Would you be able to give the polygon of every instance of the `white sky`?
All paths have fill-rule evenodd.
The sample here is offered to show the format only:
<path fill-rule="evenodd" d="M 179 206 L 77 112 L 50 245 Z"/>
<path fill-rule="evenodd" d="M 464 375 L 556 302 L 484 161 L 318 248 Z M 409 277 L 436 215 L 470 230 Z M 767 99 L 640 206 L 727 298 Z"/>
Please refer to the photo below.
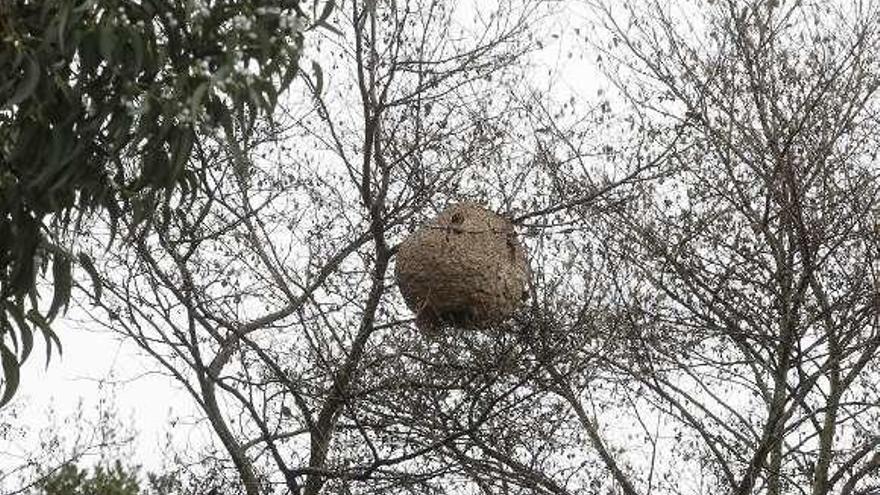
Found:
<path fill-rule="evenodd" d="M 50 419 L 45 415 L 50 408 L 54 409 L 56 422 L 73 416 L 81 400 L 87 419 L 95 419 L 102 387 L 109 392 L 103 394 L 116 404 L 119 420 L 129 424 L 138 435 L 134 447 L 133 462 L 149 468 L 158 468 L 161 461 L 170 418 L 178 416 L 187 416 L 194 410 L 190 399 L 170 378 L 155 374 L 146 374 L 145 370 L 156 369 L 149 359 L 141 356 L 138 348 L 131 343 L 120 341 L 116 335 L 103 331 L 89 330 L 86 322 L 76 321 L 77 309 L 72 309 L 64 320 L 58 320 L 57 331 L 63 347 L 63 355 L 54 354 L 49 366 L 45 367 L 45 349 L 39 340 L 30 359 L 23 368 L 20 390 L 14 400 L 24 424 L 34 432 L 50 424 Z M 35 448 L 36 435 L 28 435 L 29 442 L 19 442 L 11 448 L 23 452 Z M 7 467 L 13 459 L 0 455 L 0 468 Z"/>

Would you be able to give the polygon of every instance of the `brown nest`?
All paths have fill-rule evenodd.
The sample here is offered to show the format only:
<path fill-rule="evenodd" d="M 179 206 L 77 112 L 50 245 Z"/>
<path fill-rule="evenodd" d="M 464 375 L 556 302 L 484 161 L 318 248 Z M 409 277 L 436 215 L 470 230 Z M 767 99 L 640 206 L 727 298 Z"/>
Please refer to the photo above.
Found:
<path fill-rule="evenodd" d="M 517 239 L 512 223 L 506 218 L 471 202 L 463 202 L 448 207 L 435 218 L 412 234 L 400 245 L 395 268 L 395 276 L 407 305 L 416 314 L 418 327 L 423 330 L 435 330 L 444 325 L 466 328 L 480 328 L 505 320 L 528 298 L 529 270 L 525 251 Z"/>

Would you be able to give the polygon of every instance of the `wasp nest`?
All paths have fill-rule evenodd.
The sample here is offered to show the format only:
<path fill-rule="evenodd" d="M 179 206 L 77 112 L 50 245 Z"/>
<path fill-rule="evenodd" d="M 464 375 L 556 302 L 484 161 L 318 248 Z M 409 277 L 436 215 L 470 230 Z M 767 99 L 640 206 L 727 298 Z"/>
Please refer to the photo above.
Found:
<path fill-rule="evenodd" d="M 518 241 L 511 221 L 474 203 L 466 202 L 447 207 L 439 216 L 410 235 L 400 246 L 397 256 L 395 275 L 407 305 L 417 316 L 417 324 L 421 330 L 433 330 L 445 324 L 460 327 L 483 327 L 503 320 L 510 316 L 528 295 L 529 270 L 524 249 Z"/>

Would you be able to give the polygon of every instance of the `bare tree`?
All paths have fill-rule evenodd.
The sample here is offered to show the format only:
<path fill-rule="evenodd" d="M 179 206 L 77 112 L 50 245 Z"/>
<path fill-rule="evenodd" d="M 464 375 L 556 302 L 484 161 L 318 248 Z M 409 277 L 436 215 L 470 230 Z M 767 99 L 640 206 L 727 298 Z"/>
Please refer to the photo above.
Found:
<path fill-rule="evenodd" d="M 475 361 L 454 369 L 432 363 L 456 357 L 417 333 L 397 294 L 389 269 L 400 238 L 451 199 L 478 198 L 525 223 L 531 205 L 548 213 L 582 205 L 596 194 L 567 193 L 561 206 L 552 194 L 535 196 L 536 184 L 551 178 L 534 167 L 535 152 L 525 133 L 537 111 L 515 85 L 523 80 L 522 56 L 534 47 L 529 31 L 539 24 L 542 9 L 526 1 L 455 9 L 443 1 L 397 3 L 351 2 L 332 18 L 342 34 L 323 38 L 312 47 L 331 78 L 318 71 L 301 79 L 302 90 L 312 97 L 309 105 L 296 98 L 270 121 L 246 121 L 233 114 L 221 116 L 215 135 L 202 135 L 195 145 L 195 159 L 214 164 L 198 177 L 200 193 L 183 202 L 171 200 L 152 211 L 153 199 L 136 200 L 125 216 L 127 246 L 100 255 L 104 235 L 96 229 L 94 255 L 101 261 L 101 294 L 95 300 L 95 319 L 131 337 L 190 392 L 217 438 L 220 459 L 227 459 L 227 488 L 250 494 L 280 492 L 312 494 L 329 491 L 445 493 L 448 484 L 471 483 L 470 468 L 430 453 L 459 444 L 464 437 L 487 424 L 501 426 L 497 402 L 483 404 L 490 392 L 510 402 L 528 376 L 509 378 L 498 360 L 510 355 L 501 342 L 494 353 L 485 352 L 492 339 L 462 335 L 459 350 L 469 345 Z M 419 413 L 422 398 L 448 408 L 458 395 L 471 413 L 432 425 Z"/>
<path fill-rule="evenodd" d="M 873 3 L 729 2 L 710 4 L 647 2 L 606 3 L 590 6 L 603 25 L 596 44 L 599 56 L 643 135 L 666 135 L 672 146 L 657 178 L 637 184 L 630 201 L 595 212 L 602 226 L 592 231 L 603 242 L 597 256 L 584 258 L 584 270 L 601 272 L 595 306 L 613 338 L 607 352 L 593 353 L 584 373 L 571 373 L 549 360 L 545 369 L 620 493 L 868 493 L 878 480 L 876 381 L 878 335 L 875 284 L 877 177 L 878 6 Z M 602 377 L 584 389 L 578 383 L 596 373 Z M 612 422 L 628 421 L 630 437 Z M 602 394 L 611 382 L 618 388 Z"/>
<path fill-rule="evenodd" d="M 203 194 L 148 210 L 135 206 L 126 214 L 128 247 L 100 255 L 102 296 L 95 301 L 107 325 L 132 337 L 190 392 L 218 440 L 217 471 L 246 492 L 553 493 L 866 494 L 878 480 L 876 387 L 878 335 L 874 274 L 877 249 L 877 54 L 880 7 L 870 2 L 846 5 L 793 2 L 611 2 L 586 5 L 591 49 L 614 87 L 593 101 L 562 100 L 530 83 L 526 55 L 538 44 L 545 6 L 511 2 L 469 10 L 427 0 L 421 2 L 345 4 L 333 19 L 342 35 L 322 37 L 312 48 L 323 69 L 300 81 L 309 103 L 295 97 L 268 122 L 223 117 L 215 135 L 199 136 L 194 159 L 217 164 L 198 177 Z M 431 338 L 417 333 L 389 274 L 399 240 L 450 200 L 478 199 L 509 216 L 522 232 L 534 273 L 528 306 L 511 321 L 483 332 L 449 330 Z"/>
<path fill-rule="evenodd" d="M 514 365 L 501 361 L 487 368 L 507 371 L 467 397 L 492 402 L 498 423 L 486 421 L 434 454 L 455 465 L 484 493 L 768 493 L 872 493 L 878 482 L 876 382 L 878 335 L 876 281 L 878 175 L 876 171 L 879 7 L 871 2 L 851 5 L 729 1 L 698 8 L 693 3 L 633 2 L 590 5 L 589 14 L 599 21 L 593 47 L 616 89 L 597 110 L 609 114 L 606 129 L 628 128 L 623 139 L 606 138 L 593 154 L 582 152 L 580 134 L 556 127 L 559 115 L 538 109 L 532 115 L 550 115 L 540 130 L 541 165 L 557 192 L 582 191 L 571 199 L 525 213 L 520 221 L 538 227 L 533 260 L 537 296 L 531 309 L 508 329 L 521 337 L 503 353 Z M 580 170 L 598 168 L 633 171 L 627 180 L 596 188 Z M 450 336 L 445 363 L 463 351 Z M 459 430 L 470 414 L 449 414 Z M 424 415 L 443 418 L 443 404 Z"/>

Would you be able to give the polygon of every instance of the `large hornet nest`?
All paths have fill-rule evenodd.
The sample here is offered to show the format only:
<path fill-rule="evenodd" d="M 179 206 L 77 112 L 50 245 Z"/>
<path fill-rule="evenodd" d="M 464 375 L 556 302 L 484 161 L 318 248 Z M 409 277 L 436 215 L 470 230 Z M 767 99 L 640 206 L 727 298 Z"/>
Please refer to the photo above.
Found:
<path fill-rule="evenodd" d="M 417 315 L 416 324 L 422 330 L 435 330 L 444 325 L 450 325 L 462 328 L 482 328 L 509 318 L 528 296 L 530 273 L 524 249 L 518 241 L 511 221 L 470 201 L 448 206 L 434 219 L 409 236 L 400 246 L 396 262 L 395 275 L 406 304 Z"/>

